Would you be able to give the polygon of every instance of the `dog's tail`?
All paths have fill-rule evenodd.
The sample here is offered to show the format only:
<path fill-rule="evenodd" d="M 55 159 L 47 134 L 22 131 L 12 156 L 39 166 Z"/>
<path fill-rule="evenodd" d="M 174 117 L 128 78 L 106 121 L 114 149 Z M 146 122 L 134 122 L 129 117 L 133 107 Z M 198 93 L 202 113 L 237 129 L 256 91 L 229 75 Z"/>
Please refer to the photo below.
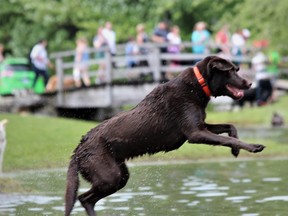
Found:
<path fill-rule="evenodd" d="M 77 193 L 79 186 L 78 168 L 78 164 L 75 155 L 73 155 L 70 162 L 67 173 L 66 193 L 65 196 L 65 216 L 69 216 L 72 210 L 77 198 Z"/>

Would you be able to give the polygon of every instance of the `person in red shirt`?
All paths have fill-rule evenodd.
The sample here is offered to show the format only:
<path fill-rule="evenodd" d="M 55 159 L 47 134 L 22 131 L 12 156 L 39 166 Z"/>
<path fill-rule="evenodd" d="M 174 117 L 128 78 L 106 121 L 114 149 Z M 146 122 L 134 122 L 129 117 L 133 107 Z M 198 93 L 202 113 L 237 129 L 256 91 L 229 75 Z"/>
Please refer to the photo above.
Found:
<path fill-rule="evenodd" d="M 228 25 L 224 25 L 216 34 L 215 39 L 215 41 L 217 45 L 219 50 L 226 55 L 230 55 L 231 54 L 230 49 L 230 38 L 229 27 Z"/>

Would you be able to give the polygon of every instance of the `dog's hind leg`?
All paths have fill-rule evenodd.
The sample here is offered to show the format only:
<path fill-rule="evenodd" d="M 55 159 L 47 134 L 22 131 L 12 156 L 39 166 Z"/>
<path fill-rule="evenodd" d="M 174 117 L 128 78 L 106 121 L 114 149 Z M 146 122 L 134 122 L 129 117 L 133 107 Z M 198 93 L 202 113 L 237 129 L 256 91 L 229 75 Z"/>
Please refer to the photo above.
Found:
<path fill-rule="evenodd" d="M 129 171 L 125 163 L 126 162 L 121 162 L 120 164 L 119 162 L 119 167 L 121 171 L 121 179 L 119 183 L 119 187 L 118 190 L 122 189 L 126 185 L 130 175 L 129 176 Z"/>
<path fill-rule="evenodd" d="M 93 167 L 89 167 L 91 172 L 94 172 L 89 174 L 89 179 L 92 183 L 92 186 L 90 190 L 84 193 L 79 196 L 79 200 L 89 216 L 96 216 L 94 209 L 95 204 L 101 199 L 114 193 L 119 190 L 125 186 L 129 178 L 129 173 L 127 168 L 124 162 L 119 162 L 115 161 L 115 159 L 111 157 L 107 158 L 101 158 L 101 161 L 98 160 Z"/>

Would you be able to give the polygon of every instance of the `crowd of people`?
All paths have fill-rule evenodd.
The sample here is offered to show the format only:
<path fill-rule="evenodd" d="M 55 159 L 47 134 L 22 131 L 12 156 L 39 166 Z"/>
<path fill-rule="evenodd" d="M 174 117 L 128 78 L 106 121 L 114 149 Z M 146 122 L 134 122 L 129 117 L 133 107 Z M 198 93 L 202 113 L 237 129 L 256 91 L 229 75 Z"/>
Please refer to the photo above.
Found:
<path fill-rule="evenodd" d="M 247 29 L 238 29 L 235 33 L 231 34 L 229 30 L 229 26 L 225 25 L 215 34 L 215 38 L 213 38 L 210 32 L 207 28 L 207 24 L 202 21 L 196 23 L 191 33 L 191 40 L 192 45 L 191 49 L 192 53 L 199 54 L 210 54 L 214 52 L 222 55 L 227 58 L 234 56 L 239 56 L 247 54 L 249 50 L 247 48 L 247 41 L 250 36 L 250 31 Z M 159 44 L 168 44 L 168 46 L 164 46 L 160 48 L 161 52 L 176 54 L 180 53 L 183 49 L 182 43 L 181 32 L 180 28 L 176 25 L 168 26 L 166 22 L 159 22 L 153 31 L 150 37 L 147 36 L 149 35 L 145 32 L 145 28 L 144 24 L 139 24 L 136 29 L 137 34 L 136 37 L 130 37 L 127 43 L 126 55 L 130 56 L 129 61 L 126 62 L 129 67 L 137 66 L 137 61 L 132 61 L 134 55 L 141 54 L 141 45 L 146 42 L 153 42 Z M 172 60 L 172 64 L 176 64 L 178 63 Z M 214 43 L 214 47 L 209 46 Z M 142 28 L 138 29 L 139 25 Z M 145 39 L 140 39 L 143 37 Z"/>
<path fill-rule="evenodd" d="M 140 54 L 148 54 L 148 48 L 142 45 L 148 42 L 157 43 L 160 48 L 160 52 L 164 53 L 179 54 L 183 50 L 180 26 L 175 25 L 169 26 L 165 21 L 160 21 L 149 36 L 143 23 L 138 24 L 135 28 L 136 35 L 128 37 L 125 48 L 126 64 L 128 68 L 140 66 L 147 66 L 148 61 L 139 61 L 134 57 Z M 197 54 L 212 54 L 210 43 L 214 42 L 213 52 L 218 54 L 228 59 L 232 56 L 240 56 L 248 53 L 247 42 L 250 36 L 250 31 L 247 29 L 238 29 L 231 35 L 228 25 L 224 25 L 215 33 L 215 37 L 213 38 L 205 22 L 201 21 L 196 23 L 191 32 L 191 44 L 192 42 L 191 52 Z M 259 105 L 265 104 L 272 93 L 273 85 L 277 76 L 278 65 L 281 58 L 274 53 L 272 61 L 272 66 L 267 67 L 269 60 L 265 55 L 263 51 L 258 51 L 252 61 L 253 68 L 257 73 L 255 82 L 259 90 L 257 91 Z M 73 75 L 75 86 L 80 87 L 83 85 L 90 87 L 91 83 L 88 72 L 89 66 L 89 41 L 85 38 L 78 38 L 76 41 Z M 43 76 L 45 85 L 47 85 L 49 77 L 48 72 L 48 67 L 53 68 L 53 64 L 49 60 L 46 48 L 47 44 L 47 40 L 40 40 L 32 49 L 30 53 L 31 64 L 36 75 L 32 86 L 34 86 L 39 76 Z M 107 47 L 111 55 L 115 56 L 117 52 L 116 41 L 116 33 L 113 29 L 112 23 L 108 21 L 105 25 L 98 28 L 92 41 L 92 46 L 98 50 L 95 57 L 99 59 L 104 58 L 104 52 L 102 48 Z M 105 64 L 100 64 L 97 75 L 96 84 L 105 82 Z M 0 61 L 4 60 L 3 52 L 4 46 L 0 43 Z M 176 65 L 180 63 L 176 61 L 169 61 L 169 64 Z M 274 72 L 273 76 L 266 72 L 270 70 Z M 168 79 L 173 78 L 167 73 Z M 164 60 L 162 64 L 168 64 Z M 241 62 L 235 62 L 237 65 Z"/>

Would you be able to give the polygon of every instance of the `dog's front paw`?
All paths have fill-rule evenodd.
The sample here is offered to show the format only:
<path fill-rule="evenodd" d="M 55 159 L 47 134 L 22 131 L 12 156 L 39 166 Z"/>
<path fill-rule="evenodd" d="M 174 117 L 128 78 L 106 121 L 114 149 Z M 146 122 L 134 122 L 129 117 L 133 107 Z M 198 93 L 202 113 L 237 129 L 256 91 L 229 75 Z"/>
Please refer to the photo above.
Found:
<path fill-rule="evenodd" d="M 261 152 L 266 146 L 259 144 L 252 144 L 252 146 L 251 144 L 252 148 L 250 152 L 257 153 L 257 152 Z"/>
<path fill-rule="evenodd" d="M 236 157 L 239 155 L 240 151 L 240 149 L 236 147 L 232 147 L 231 149 L 231 153 Z"/>

